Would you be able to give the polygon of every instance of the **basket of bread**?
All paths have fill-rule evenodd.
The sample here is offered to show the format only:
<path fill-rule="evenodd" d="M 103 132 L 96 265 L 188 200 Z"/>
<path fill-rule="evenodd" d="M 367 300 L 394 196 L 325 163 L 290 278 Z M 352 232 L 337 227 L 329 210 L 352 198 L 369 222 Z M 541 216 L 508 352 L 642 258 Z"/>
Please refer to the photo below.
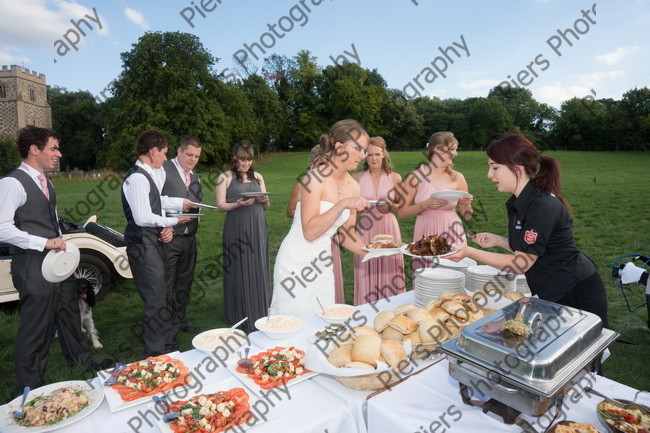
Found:
<path fill-rule="evenodd" d="M 313 371 L 330 374 L 337 380 L 349 388 L 367 391 L 379 389 L 386 386 L 398 378 L 401 371 L 408 365 L 411 348 L 410 344 L 394 340 L 385 340 L 380 337 L 378 332 L 369 326 L 357 326 L 345 331 L 336 338 L 327 341 L 319 340 L 307 351 L 306 360 L 306 367 Z"/>
<path fill-rule="evenodd" d="M 392 310 L 382 311 L 375 316 L 373 323 L 373 327 L 379 334 L 382 339 L 403 342 L 410 341 L 412 348 L 411 359 L 425 359 L 441 344 L 459 334 L 462 328 L 494 311 L 488 308 L 483 308 L 476 304 L 470 295 L 451 292 L 443 292 L 437 300 L 431 300 L 426 303 L 424 308 L 419 308 L 411 304 L 403 304 Z"/>

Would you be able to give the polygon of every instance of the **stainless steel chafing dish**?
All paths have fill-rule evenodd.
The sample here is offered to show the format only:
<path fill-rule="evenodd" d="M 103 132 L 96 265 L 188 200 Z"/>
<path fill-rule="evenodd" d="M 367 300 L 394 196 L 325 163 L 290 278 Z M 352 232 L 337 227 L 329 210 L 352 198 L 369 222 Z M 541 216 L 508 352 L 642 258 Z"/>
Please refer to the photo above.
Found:
<path fill-rule="evenodd" d="M 603 351 L 617 338 L 619 334 L 603 327 L 600 318 L 594 314 L 535 298 L 524 298 L 465 327 L 459 336 L 443 344 L 439 349 L 448 355 L 450 375 L 461 383 L 520 412 L 536 416 L 542 415 L 553 405 L 561 391 L 569 389 L 585 374 L 599 365 Z M 513 319 L 521 309 L 526 310 L 524 320 L 532 329 L 528 336 L 517 336 L 504 331 L 505 320 Z"/>

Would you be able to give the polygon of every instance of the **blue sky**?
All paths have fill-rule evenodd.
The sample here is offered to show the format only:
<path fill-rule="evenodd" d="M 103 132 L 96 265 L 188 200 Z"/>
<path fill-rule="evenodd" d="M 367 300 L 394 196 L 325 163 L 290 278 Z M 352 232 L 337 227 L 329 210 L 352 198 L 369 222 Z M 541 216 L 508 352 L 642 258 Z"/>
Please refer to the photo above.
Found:
<path fill-rule="evenodd" d="M 520 86 L 530 89 L 536 99 L 558 107 L 566 99 L 596 94 L 596 98 L 619 98 L 629 88 L 649 86 L 650 0 L 595 2 L 591 0 L 495 0 L 491 1 L 379 0 L 159 0 L 72 1 L 68 0 L 0 0 L 0 65 L 15 64 L 46 74 L 48 83 L 72 90 L 87 90 L 97 96 L 121 71 L 120 53 L 128 51 L 146 31 L 181 31 L 196 34 L 208 50 L 220 60 L 215 69 L 232 73 L 237 63 L 233 55 L 243 58 L 244 54 L 260 68 L 263 60 L 255 61 L 253 53 L 261 58 L 273 53 L 293 56 L 301 49 L 310 50 L 321 66 L 326 66 L 346 51 L 348 60 L 370 69 L 377 68 L 391 88 L 403 89 L 409 96 L 426 95 L 450 98 L 485 96 L 493 86 L 511 77 Z M 79 25 L 85 36 L 70 23 L 84 18 L 88 24 Z"/>

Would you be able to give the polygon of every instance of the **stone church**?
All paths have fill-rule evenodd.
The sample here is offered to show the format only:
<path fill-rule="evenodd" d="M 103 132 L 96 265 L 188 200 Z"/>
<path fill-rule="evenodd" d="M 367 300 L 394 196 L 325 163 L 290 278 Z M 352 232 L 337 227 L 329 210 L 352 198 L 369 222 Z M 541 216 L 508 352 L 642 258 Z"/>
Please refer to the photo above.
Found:
<path fill-rule="evenodd" d="M 16 65 L 7 66 L 3 65 L 0 74 L 0 138 L 10 136 L 15 137 L 19 129 L 30 124 L 41 127 L 52 128 L 51 108 L 47 101 L 46 78 L 44 74 L 39 74 L 35 71 L 31 71 Z"/>

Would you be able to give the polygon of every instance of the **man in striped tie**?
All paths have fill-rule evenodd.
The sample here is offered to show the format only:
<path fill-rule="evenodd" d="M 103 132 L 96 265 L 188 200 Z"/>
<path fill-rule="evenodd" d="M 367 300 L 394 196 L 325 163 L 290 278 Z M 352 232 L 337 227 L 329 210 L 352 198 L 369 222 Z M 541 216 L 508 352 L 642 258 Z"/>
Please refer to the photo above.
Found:
<path fill-rule="evenodd" d="M 199 222 L 196 218 L 184 225 L 173 227 L 174 236 L 170 242 L 165 244 L 169 276 L 167 283 L 172 294 L 174 310 L 173 329 L 173 336 L 180 331 L 197 333 L 200 331 L 188 325 L 186 310 L 189 300 L 197 254 L 195 235 L 197 231 Z M 201 154 L 201 142 L 195 137 L 187 136 L 182 139 L 178 148 L 176 158 L 165 162 L 162 169 L 166 172 L 166 179 L 162 191 L 163 196 L 187 198 L 192 202 L 202 202 L 203 194 L 199 176 L 194 171 Z"/>
<path fill-rule="evenodd" d="M 26 385 L 33 389 L 43 385 L 43 374 L 48 357 L 49 347 L 56 326 L 63 352 L 71 368 L 76 363 L 87 369 L 95 368 L 97 364 L 91 360 L 89 348 L 81 336 L 79 308 L 74 277 L 56 283 L 48 282 L 40 269 L 49 250 L 66 251 L 66 245 L 59 228 L 54 187 L 44 175 L 44 171 L 54 169 L 62 155 L 59 147 L 60 137 L 55 131 L 30 125 L 20 130 L 17 139 L 17 145 L 22 161 L 19 167 L 0 180 L 0 196 L 4 202 L 0 209 L 0 241 L 11 244 L 11 273 L 14 286 L 19 291 L 19 324 L 14 353 L 16 377 L 20 392 Z"/>

